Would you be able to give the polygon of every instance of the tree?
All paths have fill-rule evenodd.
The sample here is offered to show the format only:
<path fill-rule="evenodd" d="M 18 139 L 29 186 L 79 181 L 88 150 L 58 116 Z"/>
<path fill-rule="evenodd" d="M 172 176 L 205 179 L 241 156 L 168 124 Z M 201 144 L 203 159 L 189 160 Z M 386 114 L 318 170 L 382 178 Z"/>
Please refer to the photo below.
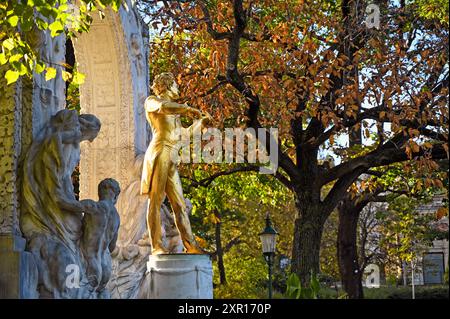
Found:
<path fill-rule="evenodd" d="M 240 0 L 228 1 L 197 1 L 147 1 L 151 5 L 162 3 L 151 17 L 152 25 L 161 35 L 152 42 L 153 71 L 174 71 L 183 83 L 183 100 L 208 111 L 224 126 L 279 127 L 279 169 L 275 177 L 295 195 L 297 214 L 293 233 L 292 270 L 298 274 L 304 284 L 308 284 L 310 273 L 319 271 L 319 250 L 324 223 L 358 177 L 373 168 L 413 159 L 424 163 L 448 156 L 448 67 L 448 30 L 448 14 L 442 19 L 428 19 L 416 16 L 420 6 L 415 2 L 377 2 L 381 8 L 383 26 L 379 29 L 369 29 L 362 21 L 367 2 L 350 0 L 306 2 L 265 0 L 256 2 Z M 338 165 L 332 167 L 320 158 L 324 151 L 340 156 L 337 140 L 363 132 L 366 139 L 370 139 L 370 131 L 384 126 L 389 127 L 369 143 L 363 144 L 357 156 L 344 158 Z M 325 186 L 331 189 L 325 196 L 320 196 Z"/>
<path fill-rule="evenodd" d="M 379 225 L 380 221 L 370 212 L 363 213 L 363 211 L 368 209 L 368 204 L 375 203 L 393 203 L 400 196 L 405 195 L 419 203 L 430 199 L 434 193 L 444 186 L 441 181 L 447 179 L 447 172 L 436 167 L 426 170 L 413 161 L 392 165 L 382 170 L 370 171 L 373 176 L 366 176 L 360 181 L 352 186 L 347 195 L 338 206 L 339 215 L 338 250 L 339 267 L 343 285 L 348 297 L 354 299 L 363 298 L 362 279 L 363 272 L 368 263 L 376 257 L 374 252 L 366 253 L 369 236 Z M 396 210 L 389 210 L 389 214 L 395 214 Z M 360 218 L 362 213 L 365 218 Z"/>

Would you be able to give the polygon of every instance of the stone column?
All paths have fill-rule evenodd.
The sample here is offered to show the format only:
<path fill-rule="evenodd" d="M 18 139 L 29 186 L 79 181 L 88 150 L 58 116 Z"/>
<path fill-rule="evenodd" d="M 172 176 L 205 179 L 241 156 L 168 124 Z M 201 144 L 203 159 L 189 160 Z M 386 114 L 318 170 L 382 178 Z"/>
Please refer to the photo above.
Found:
<path fill-rule="evenodd" d="M 35 286 L 37 279 L 37 272 L 31 254 L 25 251 L 25 239 L 21 237 L 18 220 L 19 208 L 19 164 L 22 141 L 22 81 L 20 80 L 14 84 L 7 86 L 4 77 L 6 66 L 1 66 L 0 71 L 0 185 L 0 299 L 7 298 L 32 298 L 36 296 L 34 290 L 29 288 Z"/>

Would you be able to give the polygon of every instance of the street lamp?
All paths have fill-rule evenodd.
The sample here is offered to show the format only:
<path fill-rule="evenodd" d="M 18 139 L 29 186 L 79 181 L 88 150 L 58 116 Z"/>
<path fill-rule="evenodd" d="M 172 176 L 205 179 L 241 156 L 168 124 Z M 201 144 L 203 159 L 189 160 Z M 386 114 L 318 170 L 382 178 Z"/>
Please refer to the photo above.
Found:
<path fill-rule="evenodd" d="M 272 226 L 272 223 L 268 212 L 265 219 L 266 223 L 264 230 L 259 235 L 261 239 L 262 245 L 263 254 L 266 261 L 268 265 L 269 279 L 268 287 L 269 295 L 269 299 L 272 299 L 272 268 L 274 261 L 276 241 L 276 237 L 278 233 L 276 231 Z"/>

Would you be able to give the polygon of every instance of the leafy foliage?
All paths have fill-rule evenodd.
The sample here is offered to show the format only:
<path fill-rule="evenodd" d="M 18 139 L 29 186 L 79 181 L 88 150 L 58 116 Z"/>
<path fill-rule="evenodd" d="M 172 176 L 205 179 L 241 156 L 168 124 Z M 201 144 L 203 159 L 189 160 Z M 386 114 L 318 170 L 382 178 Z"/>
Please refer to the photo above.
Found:
<path fill-rule="evenodd" d="M 294 211 L 292 205 L 292 194 L 286 193 L 283 186 L 275 180 L 265 175 L 251 172 L 247 173 L 238 173 L 219 177 L 205 187 L 192 187 L 192 179 L 183 178 L 183 182 L 187 191 L 186 197 L 190 199 L 193 205 L 193 222 L 201 236 L 208 240 L 207 245 L 213 249 L 213 234 L 214 226 L 217 221 L 217 213 L 220 213 L 225 244 L 234 238 L 245 237 L 245 243 L 256 248 L 257 254 L 251 253 L 259 256 L 260 244 L 258 234 L 262 229 L 266 212 L 271 211 L 275 226 L 280 233 L 278 248 L 283 254 L 289 254 L 290 248 L 288 239 L 292 224 Z M 209 177 L 212 173 L 206 171 L 202 166 L 192 172 L 195 181 Z M 187 173 L 188 166 L 181 169 L 183 175 Z"/>
<path fill-rule="evenodd" d="M 225 255 L 224 260 L 227 271 L 227 276 L 228 284 L 219 286 L 214 289 L 214 298 L 219 299 L 228 299 L 232 298 L 247 299 L 252 299 L 267 298 L 266 282 L 265 279 L 267 276 L 267 266 L 262 256 L 254 257 L 239 253 L 239 250 L 236 249 Z M 213 270 L 216 277 L 217 275 L 217 267 Z"/>
<path fill-rule="evenodd" d="M 225 298 L 247 298 L 266 297 L 266 287 L 267 267 L 262 256 L 260 239 L 258 235 L 263 228 L 265 213 L 270 211 L 274 226 L 279 233 L 277 247 L 277 255 L 289 256 L 291 249 L 290 235 L 292 231 L 295 210 L 291 194 L 287 193 L 282 185 L 272 178 L 252 172 L 232 174 L 218 177 L 206 186 L 192 187 L 197 183 L 211 176 L 214 172 L 209 172 L 200 166 L 191 173 L 195 178 L 183 178 L 183 182 L 187 191 L 186 195 L 191 201 L 193 205 L 191 220 L 192 226 L 196 234 L 201 237 L 200 241 L 204 248 L 212 252 L 216 252 L 215 224 L 220 223 L 221 231 L 221 238 L 224 251 L 224 263 L 227 279 L 227 286 L 217 286 L 215 290 L 216 297 Z M 284 272 L 275 266 L 274 287 L 284 287 Z M 187 174 L 190 170 L 188 165 L 181 169 L 181 174 Z M 216 270 L 218 265 L 214 263 Z M 219 271 L 215 271 L 216 277 Z"/>
<path fill-rule="evenodd" d="M 428 20 L 432 20 L 435 19 L 439 21 L 443 24 L 449 26 L 448 14 L 449 10 L 449 2 L 445 0 L 415 0 L 411 1 L 407 1 L 417 6 L 417 11 L 420 16 Z"/>
<path fill-rule="evenodd" d="M 75 110 L 79 113 L 81 108 L 80 102 L 80 98 L 79 83 L 76 81 L 70 81 L 68 84 L 67 88 L 66 97 L 66 108 L 71 110 Z"/>
<path fill-rule="evenodd" d="M 37 32 L 42 31 L 50 32 L 51 37 L 55 37 L 61 34 L 65 34 L 69 37 L 74 37 L 81 32 L 87 32 L 92 21 L 92 14 L 98 10 L 103 10 L 110 5 L 117 12 L 122 0 L 82 0 L 77 2 L 77 6 L 72 5 L 68 0 L 12 0 L 0 3 L 0 41 L 1 45 L 0 60 L 0 65 L 7 65 L 8 69 L 5 75 L 8 84 L 15 83 L 20 76 L 32 77 L 33 72 L 39 73 L 46 72 L 45 79 L 50 80 L 56 76 L 56 69 L 38 55 L 36 44 Z M 82 75 L 73 72 L 73 81 L 79 85 L 82 81 Z M 62 75 L 65 81 L 72 77 L 66 70 Z"/>
<path fill-rule="evenodd" d="M 286 294 L 288 298 L 295 299 L 318 299 L 319 295 L 320 288 L 321 288 L 318 280 L 317 275 L 313 274 L 310 277 L 310 283 L 308 287 L 303 287 L 299 278 L 295 273 L 290 273 L 287 283 L 287 287 Z"/>

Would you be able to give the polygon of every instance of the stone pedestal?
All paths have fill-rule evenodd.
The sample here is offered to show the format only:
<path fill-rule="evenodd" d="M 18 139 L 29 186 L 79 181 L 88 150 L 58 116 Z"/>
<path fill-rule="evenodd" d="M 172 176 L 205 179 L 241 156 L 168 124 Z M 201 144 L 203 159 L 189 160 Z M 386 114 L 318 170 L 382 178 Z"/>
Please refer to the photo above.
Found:
<path fill-rule="evenodd" d="M 0 234 L 0 299 L 33 299 L 38 297 L 37 290 L 36 291 L 38 276 L 37 269 L 32 256 L 31 253 L 24 251 L 25 245 L 25 241 L 23 238 L 9 234 Z"/>
<path fill-rule="evenodd" d="M 146 279 L 149 286 L 149 299 L 213 299 L 213 287 L 212 280 L 213 276 L 212 265 L 209 255 L 191 254 L 163 254 L 161 255 L 151 255 L 147 264 L 147 270 Z"/>

